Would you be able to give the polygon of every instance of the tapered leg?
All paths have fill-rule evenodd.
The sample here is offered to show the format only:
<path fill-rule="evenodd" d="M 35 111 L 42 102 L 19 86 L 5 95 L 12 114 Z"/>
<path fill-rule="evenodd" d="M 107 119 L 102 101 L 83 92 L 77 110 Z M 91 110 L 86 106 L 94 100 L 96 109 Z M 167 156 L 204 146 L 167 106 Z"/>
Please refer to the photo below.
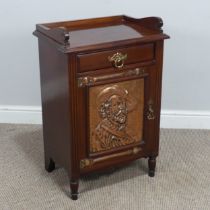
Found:
<path fill-rule="evenodd" d="M 154 177 L 155 175 L 156 160 L 156 157 L 149 157 L 148 162 L 149 171 L 148 174 L 150 177 Z"/>
<path fill-rule="evenodd" d="M 45 167 L 46 171 L 51 172 L 55 169 L 55 162 L 50 158 L 45 157 Z"/>
<path fill-rule="evenodd" d="M 72 200 L 77 200 L 78 198 L 78 194 L 79 180 L 70 180 L 70 182 L 71 196 Z"/>

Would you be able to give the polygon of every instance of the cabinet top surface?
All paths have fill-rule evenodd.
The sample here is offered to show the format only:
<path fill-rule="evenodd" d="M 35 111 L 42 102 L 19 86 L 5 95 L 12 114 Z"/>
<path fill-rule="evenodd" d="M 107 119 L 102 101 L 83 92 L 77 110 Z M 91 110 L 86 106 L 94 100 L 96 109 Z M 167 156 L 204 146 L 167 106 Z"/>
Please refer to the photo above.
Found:
<path fill-rule="evenodd" d="M 101 27 L 85 29 L 70 31 L 70 42 L 72 47 L 81 46 L 91 45 L 116 41 L 131 39 L 138 38 L 142 37 L 143 35 L 141 32 L 136 30 L 128 25 L 121 24 L 119 25 L 113 25 Z"/>
<path fill-rule="evenodd" d="M 57 44 L 63 47 L 64 51 L 70 52 L 76 50 L 83 50 L 99 46 L 106 45 L 107 47 L 122 43 L 127 44 L 130 42 L 139 41 L 145 42 L 152 41 L 169 38 L 167 35 L 163 34 L 161 28 L 163 24 L 161 19 L 156 17 L 152 17 L 139 19 L 136 19 L 125 16 L 114 16 L 112 17 L 98 18 L 82 20 L 51 23 L 41 24 L 36 24 L 36 31 L 33 33 L 40 38 L 44 38 L 43 35 L 47 38 L 51 39 Z"/>

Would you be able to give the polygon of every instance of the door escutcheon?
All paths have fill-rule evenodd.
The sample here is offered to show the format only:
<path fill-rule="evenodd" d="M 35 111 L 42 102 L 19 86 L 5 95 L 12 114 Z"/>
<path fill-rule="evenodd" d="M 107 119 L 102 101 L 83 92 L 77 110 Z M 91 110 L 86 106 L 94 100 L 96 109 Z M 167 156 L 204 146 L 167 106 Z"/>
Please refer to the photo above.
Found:
<path fill-rule="evenodd" d="M 154 104 L 152 99 L 151 98 L 148 102 L 148 106 L 147 117 L 148 120 L 154 120 L 155 119 L 155 115 L 154 108 L 153 109 Z"/>

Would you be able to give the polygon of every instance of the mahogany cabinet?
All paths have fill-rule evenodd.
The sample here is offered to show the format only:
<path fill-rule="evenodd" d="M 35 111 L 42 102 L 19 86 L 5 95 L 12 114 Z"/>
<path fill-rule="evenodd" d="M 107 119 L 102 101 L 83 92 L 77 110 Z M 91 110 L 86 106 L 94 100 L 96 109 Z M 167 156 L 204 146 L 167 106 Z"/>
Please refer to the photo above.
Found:
<path fill-rule="evenodd" d="M 161 99 L 161 83 L 164 39 L 170 38 L 161 29 L 163 23 L 160 18 L 152 17 L 137 19 L 125 16 L 115 16 L 102 18 L 42 24 L 37 24 L 34 33 L 38 38 L 40 67 L 43 122 L 44 148 L 45 154 L 45 167 L 48 172 L 53 171 L 56 163 L 66 169 L 69 175 L 72 200 L 76 200 L 78 195 L 78 184 L 80 176 L 92 172 L 107 169 L 118 165 L 122 165 L 139 158 L 148 158 L 149 176 L 154 176 L 159 144 L 159 130 Z"/>

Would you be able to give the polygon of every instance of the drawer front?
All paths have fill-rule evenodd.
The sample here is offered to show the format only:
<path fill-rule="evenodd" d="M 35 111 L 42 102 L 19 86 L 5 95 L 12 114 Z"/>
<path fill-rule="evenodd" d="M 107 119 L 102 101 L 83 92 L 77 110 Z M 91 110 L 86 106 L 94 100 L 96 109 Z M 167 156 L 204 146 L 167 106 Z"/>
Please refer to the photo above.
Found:
<path fill-rule="evenodd" d="M 121 48 L 114 50 L 110 50 L 99 52 L 90 53 L 84 54 L 79 54 L 78 57 L 78 72 L 82 72 L 100 69 L 109 68 L 113 67 L 116 68 L 122 68 L 127 65 L 129 64 L 142 62 L 152 60 L 154 59 L 154 43 L 151 43 L 147 44 L 125 48 Z"/>
<path fill-rule="evenodd" d="M 106 165 L 108 167 L 110 163 L 116 164 L 146 156 L 153 146 L 154 134 L 153 130 L 156 120 L 156 111 L 155 107 L 156 99 L 155 95 L 156 91 L 154 87 L 156 82 L 156 75 L 155 66 L 148 66 L 146 67 L 131 69 L 114 74 L 98 75 L 92 74 L 82 76 L 78 73 L 78 89 L 79 93 L 78 104 L 84 108 L 80 110 L 79 119 L 82 119 L 81 131 L 79 134 L 79 144 L 83 146 L 84 150 L 80 149 L 80 168 L 83 173 L 101 168 Z"/>

